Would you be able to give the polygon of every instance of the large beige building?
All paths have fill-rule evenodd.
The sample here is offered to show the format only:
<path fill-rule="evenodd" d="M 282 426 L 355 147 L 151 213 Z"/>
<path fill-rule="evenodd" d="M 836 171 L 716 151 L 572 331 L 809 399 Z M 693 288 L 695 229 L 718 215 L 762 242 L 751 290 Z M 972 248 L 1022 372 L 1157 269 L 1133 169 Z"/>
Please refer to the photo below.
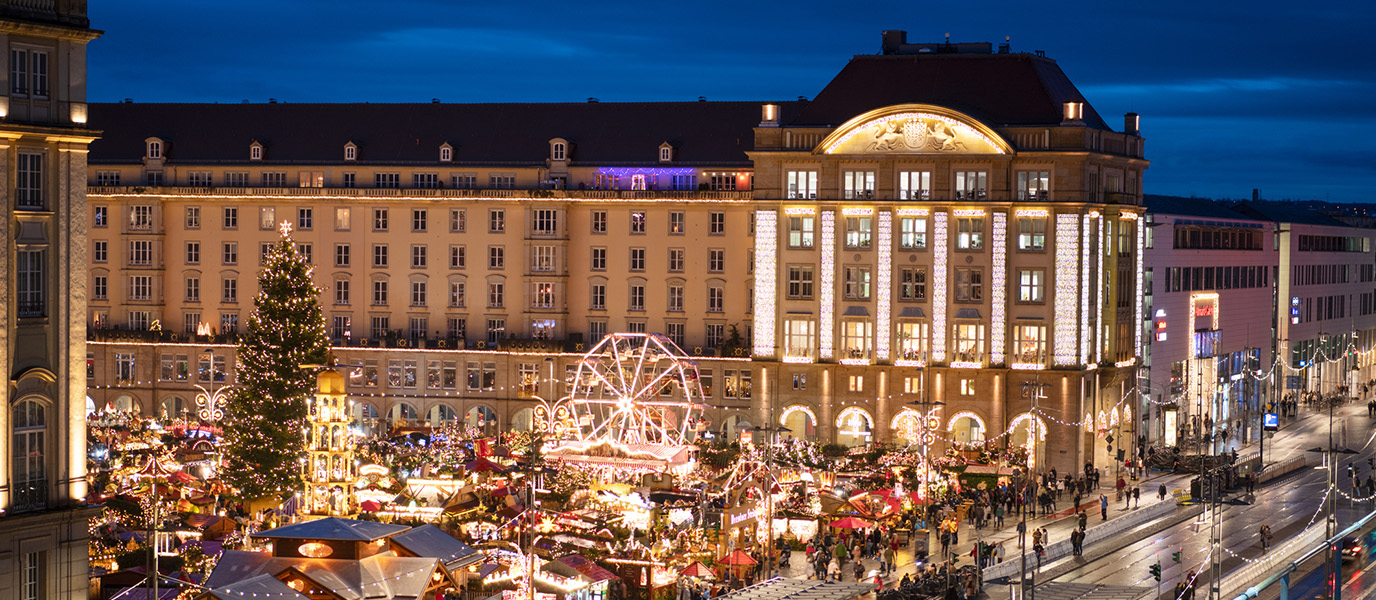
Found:
<path fill-rule="evenodd" d="M 528 427 L 535 396 L 559 397 L 578 356 L 611 331 L 661 332 L 698 359 L 713 430 L 732 436 L 742 424 L 784 423 L 795 435 L 855 445 L 917 436 L 911 402 L 936 400 L 934 442 L 1027 442 L 1032 398 L 1037 397 L 1041 463 L 1071 470 L 1108 447 L 1096 434 L 1117 426 L 1136 370 L 1140 333 L 1142 139 L 1130 114 L 1123 133 L 1109 128 L 1050 58 L 979 44 L 909 45 L 901 32 L 885 32 L 883 54 L 857 57 L 812 101 L 463 105 L 286 104 L 180 105 L 124 103 L 92 106 L 92 121 L 106 132 L 91 155 L 91 398 L 97 404 L 167 414 L 190 409 L 195 394 L 233 381 L 233 340 L 252 307 L 261 250 L 287 220 L 312 254 L 339 362 L 354 365 L 346 388 L 365 420 L 464 420 L 491 430 Z"/>
<path fill-rule="evenodd" d="M 0 1 L 0 45 L 9 49 L 9 68 L 0 79 L 0 192 L 5 198 L 0 234 L 5 248 L 0 261 L 0 361 L 9 381 L 0 393 L 0 524 L 0 597 L 21 600 L 87 597 L 88 520 L 95 512 L 84 507 L 86 489 L 85 368 L 87 273 L 86 157 L 88 144 L 99 134 L 87 128 L 85 45 L 101 33 L 89 28 L 84 1 Z"/>

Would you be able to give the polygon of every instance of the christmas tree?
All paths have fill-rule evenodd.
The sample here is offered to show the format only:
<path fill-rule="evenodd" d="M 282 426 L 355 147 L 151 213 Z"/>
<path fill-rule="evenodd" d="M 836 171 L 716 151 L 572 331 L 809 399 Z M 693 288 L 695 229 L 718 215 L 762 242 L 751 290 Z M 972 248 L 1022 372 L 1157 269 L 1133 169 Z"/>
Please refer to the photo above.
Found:
<path fill-rule="evenodd" d="M 280 241 L 269 250 L 259 280 L 259 291 L 238 348 L 237 387 L 227 403 L 224 431 L 225 479 L 248 499 L 274 495 L 284 497 L 299 486 L 304 448 L 303 428 L 306 423 L 306 400 L 315 390 L 315 373 L 300 366 L 307 364 L 329 364 L 329 340 L 319 299 L 320 291 L 312 282 L 312 267 L 290 236 L 290 224 L 282 223 Z"/>

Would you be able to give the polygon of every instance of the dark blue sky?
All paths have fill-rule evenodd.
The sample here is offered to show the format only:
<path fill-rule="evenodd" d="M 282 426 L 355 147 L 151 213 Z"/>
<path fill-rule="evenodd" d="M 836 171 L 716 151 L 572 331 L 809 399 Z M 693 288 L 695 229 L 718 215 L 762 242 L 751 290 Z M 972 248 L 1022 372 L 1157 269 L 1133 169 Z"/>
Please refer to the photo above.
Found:
<path fill-rule="evenodd" d="M 1376 44 L 1369 32 L 1376 23 L 1376 3 L 1366 0 L 1319 2 L 1055 2 L 752 2 L 467 2 L 459 0 L 235 0 L 90 0 L 91 25 L 107 33 L 89 47 L 92 101 L 185 102 L 264 102 L 270 97 L 292 102 L 480 102 L 613 101 L 790 99 L 815 96 L 852 55 L 878 53 L 881 29 L 907 29 L 909 41 L 938 41 L 949 31 L 952 41 L 1011 41 L 1014 51 L 1042 50 L 1056 60 L 1110 125 L 1120 129 L 1124 112 L 1139 112 L 1151 166 L 1146 177 L 1147 193 L 1248 198 L 1255 186 L 1270 198 L 1376 201 Z"/>

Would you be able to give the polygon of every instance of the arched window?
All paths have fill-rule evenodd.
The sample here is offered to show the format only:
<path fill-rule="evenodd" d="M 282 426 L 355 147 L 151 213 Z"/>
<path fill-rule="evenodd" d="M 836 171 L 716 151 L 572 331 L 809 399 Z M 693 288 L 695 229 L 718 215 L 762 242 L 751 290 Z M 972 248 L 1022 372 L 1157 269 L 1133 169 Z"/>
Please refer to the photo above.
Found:
<path fill-rule="evenodd" d="M 564 142 L 556 142 L 551 145 L 551 160 L 561 161 L 566 159 L 566 151 L 567 147 Z"/>
<path fill-rule="evenodd" d="M 14 416 L 13 490 L 14 498 L 12 505 L 14 510 L 30 510 L 42 508 L 46 505 L 47 490 L 45 459 L 46 409 L 44 404 L 34 400 L 22 401 L 15 409 Z"/>
<path fill-rule="evenodd" d="M 440 146 L 440 156 L 439 158 L 441 162 L 452 162 L 452 147 L 447 144 Z"/>
<path fill-rule="evenodd" d="M 263 153 L 263 147 L 259 143 L 255 142 L 250 146 L 250 160 L 261 160 Z"/>
<path fill-rule="evenodd" d="M 158 159 L 162 158 L 162 141 L 154 139 L 147 142 L 147 148 L 146 150 L 147 158 L 152 159 Z"/>

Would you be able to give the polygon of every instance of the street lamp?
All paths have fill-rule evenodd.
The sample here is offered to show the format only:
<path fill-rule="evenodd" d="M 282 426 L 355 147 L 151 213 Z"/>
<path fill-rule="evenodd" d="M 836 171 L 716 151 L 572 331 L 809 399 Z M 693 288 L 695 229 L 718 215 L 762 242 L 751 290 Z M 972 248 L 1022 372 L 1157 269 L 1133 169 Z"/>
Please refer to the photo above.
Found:
<path fill-rule="evenodd" d="M 774 446 L 779 436 L 769 434 L 792 433 L 787 427 L 770 425 L 762 427 L 758 426 L 751 428 L 752 434 L 762 433 L 766 434 L 765 438 L 766 450 L 765 458 L 766 478 L 766 487 L 765 491 L 767 534 L 765 559 L 770 577 L 774 575 L 777 569 L 774 554 L 774 542 L 773 527 L 774 514 L 772 501 L 774 480 L 772 465 Z"/>

